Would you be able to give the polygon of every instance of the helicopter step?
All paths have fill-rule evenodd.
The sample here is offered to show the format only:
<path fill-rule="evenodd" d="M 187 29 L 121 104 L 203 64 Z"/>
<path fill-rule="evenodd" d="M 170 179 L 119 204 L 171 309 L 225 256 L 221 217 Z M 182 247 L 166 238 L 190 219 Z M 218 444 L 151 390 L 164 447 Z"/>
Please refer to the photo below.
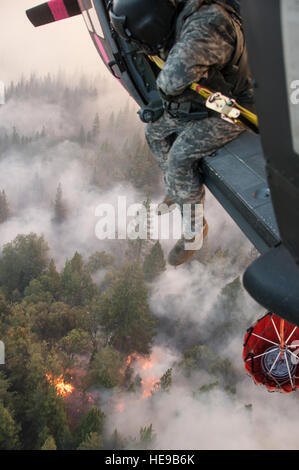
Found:
<path fill-rule="evenodd" d="M 265 170 L 265 164 L 260 137 L 244 131 L 239 137 L 216 152 L 214 156 L 205 158 L 202 167 L 206 185 L 211 192 L 233 219 L 261 254 L 265 253 L 280 242 L 280 236 L 273 208 Z"/>

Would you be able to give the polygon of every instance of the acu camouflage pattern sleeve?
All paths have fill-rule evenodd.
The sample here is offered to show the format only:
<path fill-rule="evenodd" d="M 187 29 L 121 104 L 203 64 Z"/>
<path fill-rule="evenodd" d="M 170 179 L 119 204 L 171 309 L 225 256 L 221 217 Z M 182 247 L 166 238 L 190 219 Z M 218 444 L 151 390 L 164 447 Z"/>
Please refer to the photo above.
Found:
<path fill-rule="evenodd" d="M 181 94 L 191 83 L 200 81 L 203 78 L 207 78 L 208 69 L 212 66 L 222 67 L 229 63 L 234 52 L 235 47 L 236 35 L 232 21 L 228 14 L 218 5 L 209 5 L 202 7 L 186 19 L 179 37 L 170 51 L 163 69 L 158 76 L 157 83 L 158 87 L 167 95 L 175 96 Z"/>

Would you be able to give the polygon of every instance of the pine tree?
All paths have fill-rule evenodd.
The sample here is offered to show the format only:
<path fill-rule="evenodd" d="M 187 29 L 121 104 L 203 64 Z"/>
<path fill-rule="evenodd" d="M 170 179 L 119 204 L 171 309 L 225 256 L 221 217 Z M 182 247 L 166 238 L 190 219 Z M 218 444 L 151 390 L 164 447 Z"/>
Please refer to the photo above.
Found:
<path fill-rule="evenodd" d="M 162 247 L 158 240 L 153 247 L 150 252 L 146 257 L 144 261 L 143 268 L 144 276 L 147 281 L 152 281 L 160 274 L 166 269 L 166 264 Z"/>
<path fill-rule="evenodd" d="M 102 433 L 105 419 L 105 414 L 98 408 L 94 406 L 88 411 L 84 414 L 74 433 L 76 442 L 77 440 L 77 447 L 86 440 L 90 435 L 96 433 L 99 437 Z"/>
<path fill-rule="evenodd" d="M 126 252 L 127 259 L 135 259 L 139 263 L 143 261 L 150 252 L 153 246 L 154 242 L 151 237 L 151 228 L 152 220 L 150 208 L 151 204 L 151 200 L 149 195 L 146 200 L 142 203 L 146 210 L 146 220 L 144 221 L 142 213 L 138 211 L 136 215 L 135 223 L 136 229 L 139 233 L 142 232 L 146 232 L 146 237 L 139 237 L 135 239 L 128 239 L 128 248 Z"/>
<path fill-rule="evenodd" d="M 160 379 L 159 384 L 161 392 L 162 391 L 167 392 L 169 391 L 172 384 L 172 368 L 171 368 L 167 370 Z"/>
<path fill-rule="evenodd" d="M 13 416 L 9 409 L 5 408 L 0 401 L 0 450 L 17 450 L 19 447 L 19 439 L 18 435 L 19 431 L 19 426 L 17 425 Z"/>
<path fill-rule="evenodd" d="M 20 143 L 20 137 L 16 129 L 16 127 L 13 127 L 12 141 L 12 145 L 18 146 Z"/>
<path fill-rule="evenodd" d="M 94 119 L 92 130 L 92 137 L 95 141 L 99 136 L 100 132 L 100 122 L 99 115 L 97 112 L 96 115 Z"/>
<path fill-rule="evenodd" d="M 78 448 L 78 450 L 102 450 L 103 448 L 103 440 L 100 434 L 98 433 L 91 433 L 87 435 L 86 439 L 82 442 Z"/>
<path fill-rule="evenodd" d="M 61 274 L 61 287 L 63 300 L 70 305 L 79 306 L 85 305 L 91 302 L 97 291 L 96 285 L 93 282 L 87 266 L 85 265 L 81 255 L 77 251 L 72 259 L 66 262 L 64 269 Z"/>
<path fill-rule="evenodd" d="M 43 126 L 42 131 L 40 136 L 42 137 L 40 138 L 45 138 L 46 136 L 46 131 L 45 126 Z"/>
<path fill-rule="evenodd" d="M 54 216 L 53 221 L 58 224 L 60 224 L 64 222 L 66 218 L 67 214 L 67 212 L 63 199 L 62 187 L 60 183 L 59 183 L 56 194 L 56 197 L 54 207 Z"/>
<path fill-rule="evenodd" d="M 57 449 L 56 444 L 54 438 L 51 436 L 49 436 L 46 440 L 42 447 L 41 446 L 41 450 L 48 451 L 58 450 Z"/>
<path fill-rule="evenodd" d="M 157 321 L 151 314 L 147 300 L 148 294 L 147 287 L 143 279 L 142 270 L 137 263 L 126 263 L 120 270 L 114 272 L 109 287 L 102 295 L 100 303 L 101 318 L 101 322 L 103 330 L 112 345 L 119 351 L 128 354 L 135 352 L 142 354 L 149 354 L 155 332 Z"/>
<path fill-rule="evenodd" d="M 0 260 L 0 283 L 5 294 L 10 298 L 16 290 L 23 295 L 25 288 L 30 284 L 31 280 L 36 278 L 45 271 L 49 263 L 48 254 L 49 248 L 42 235 L 40 238 L 36 234 L 32 233 L 28 235 L 18 235 L 15 240 L 5 245 L 2 250 L 2 256 Z"/>
<path fill-rule="evenodd" d="M 145 426 L 145 427 L 140 429 L 140 440 L 138 448 L 145 449 L 151 448 L 154 444 L 156 439 L 156 436 L 154 432 L 152 424 L 151 423 L 149 427 Z"/>
<path fill-rule="evenodd" d="M 101 269 L 104 269 L 113 266 L 115 262 L 115 258 L 110 254 L 105 253 L 107 252 L 101 251 L 102 252 L 97 251 L 89 257 L 88 261 L 87 266 L 89 270 L 92 274 Z"/>
<path fill-rule="evenodd" d="M 6 221 L 8 219 L 9 215 L 9 209 L 5 191 L 3 189 L 2 192 L 0 190 L 0 223 L 2 223 Z"/>
<path fill-rule="evenodd" d="M 122 355 L 111 345 L 107 345 L 101 349 L 101 351 L 95 354 L 92 361 L 91 360 L 90 366 L 86 380 L 86 383 L 90 386 L 103 387 L 107 389 L 116 387 L 121 385 L 124 379 L 124 377 L 121 370 L 123 363 Z"/>
<path fill-rule="evenodd" d="M 84 145 L 86 142 L 86 138 L 85 131 L 83 125 L 81 125 L 78 141 L 81 146 L 85 146 Z"/>
<path fill-rule="evenodd" d="M 132 148 L 134 148 L 130 157 L 129 163 L 127 170 L 127 179 L 138 189 L 142 189 L 149 192 L 153 192 L 153 187 L 158 184 L 157 173 L 157 166 L 153 156 L 149 149 L 148 145 L 140 140 L 139 138 L 133 138 L 132 141 L 134 143 Z"/>
<path fill-rule="evenodd" d="M 124 439 L 121 436 L 117 430 L 118 429 L 115 429 L 111 437 L 111 441 L 110 448 L 113 450 L 120 450 L 124 449 L 125 445 Z"/>

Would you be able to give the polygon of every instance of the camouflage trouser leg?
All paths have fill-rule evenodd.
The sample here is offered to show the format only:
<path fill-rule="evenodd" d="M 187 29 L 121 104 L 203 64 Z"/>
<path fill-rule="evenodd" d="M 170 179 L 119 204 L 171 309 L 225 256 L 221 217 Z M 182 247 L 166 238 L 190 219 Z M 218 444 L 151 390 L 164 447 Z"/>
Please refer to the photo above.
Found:
<path fill-rule="evenodd" d="M 155 157 L 158 164 L 163 172 L 164 178 L 167 172 L 168 166 L 168 155 L 171 148 L 174 142 L 177 137 L 182 131 L 184 127 L 183 123 L 180 120 L 171 118 L 165 112 L 158 121 L 148 124 L 145 129 L 145 135 L 149 146 L 152 152 Z"/>
<path fill-rule="evenodd" d="M 165 113 L 157 122 L 148 125 L 146 129 L 146 137 L 149 145 L 158 163 L 164 174 L 166 186 L 170 195 L 177 204 L 182 207 L 183 204 L 197 204 L 202 202 L 204 192 L 199 170 L 199 166 L 201 158 L 211 155 L 218 149 L 235 138 L 242 132 L 241 128 L 225 121 L 217 117 L 213 117 L 197 121 L 186 122 L 179 119 L 172 118 Z M 175 140 L 172 135 L 176 135 Z"/>

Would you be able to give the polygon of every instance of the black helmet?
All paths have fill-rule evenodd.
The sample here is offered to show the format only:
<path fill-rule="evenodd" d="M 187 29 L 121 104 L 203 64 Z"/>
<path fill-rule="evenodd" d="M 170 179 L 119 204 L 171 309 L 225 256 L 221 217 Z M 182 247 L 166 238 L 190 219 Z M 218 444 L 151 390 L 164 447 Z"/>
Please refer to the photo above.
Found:
<path fill-rule="evenodd" d="M 240 0 L 217 0 L 227 5 L 235 10 L 235 11 L 239 16 L 241 13 Z"/>
<path fill-rule="evenodd" d="M 114 0 L 109 11 L 112 25 L 115 30 L 121 37 L 138 45 L 141 49 L 150 54 L 155 54 L 160 49 L 165 47 L 174 30 L 176 14 L 177 8 L 171 0 Z"/>

